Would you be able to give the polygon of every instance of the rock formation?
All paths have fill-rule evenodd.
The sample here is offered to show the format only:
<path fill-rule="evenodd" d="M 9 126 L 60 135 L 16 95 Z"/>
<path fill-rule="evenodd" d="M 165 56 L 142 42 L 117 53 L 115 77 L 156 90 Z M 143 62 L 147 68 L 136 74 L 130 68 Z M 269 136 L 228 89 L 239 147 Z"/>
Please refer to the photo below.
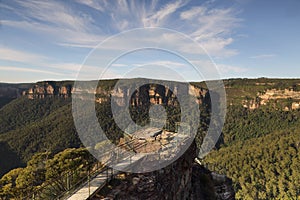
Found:
<path fill-rule="evenodd" d="M 124 106 L 127 101 L 129 101 L 130 105 L 135 106 L 147 104 L 151 104 L 178 105 L 177 96 L 179 90 L 184 91 L 188 94 L 196 97 L 196 103 L 203 103 L 203 100 L 206 95 L 208 91 L 205 89 L 190 85 L 186 89 L 186 84 L 172 84 L 165 86 L 157 84 L 147 84 L 137 88 L 139 89 L 134 88 L 118 87 L 110 89 L 105 89 L 100 86 L 94 91 L 87 89 L 80 89 L 76 88 L 77 92 L 82 94 L 84 100 L 84 94 L 88 93 L 91 94 L 95 94 L 95 102 L 100 103 L 109 102 L 112 98 L 118 106 Z M 71 97 L 72 92 L 75 92 L 72 84 L 64 85 L 60 86 L 56 84 L 60 82 L 42 82 L 36 84 L 32 87 L 22 93 L 23 96 L 27 96 L 29 99 L 51 97 L 57 96 L 59 97 L 66 98 Z"/>
<path fill-rule="evenodd" d="M 224 176 L 213 173 L 206 169 L 202 166 L 194 162 L 194 160 L 197 155 L 196 144 L 194 142 L 180 158 L 170 165 L 154 172 L 137 174 L 126 174 L 124 179 L 117 185 L 113 186 L 109 192 L 105 189 L 100 191 L 93 199 L 106 199 L 137 200 L 141 199 L 148 200 L 157 199 L 200 200 L 207 200 L 211 199 L 226 200 L 234 199 L 235 194 L 232 185 L 231 180 Z M 107 188 L 112 187 L 108 185 Z"/>
<path fill-rule="evenodd" d="M 71 84 L 62 86 L 58 86 L 54 83 L 56 82 L 41 82 L 43 83 L 38 83 L 33 86 L 26 91 L 23 91 L 22 95 L 24 96 L 24 95 L 28 97 L 30 99 L 41 98 L 59 96 L 57 97 L 67 98 L 71 96 L 72 85 Z"/>

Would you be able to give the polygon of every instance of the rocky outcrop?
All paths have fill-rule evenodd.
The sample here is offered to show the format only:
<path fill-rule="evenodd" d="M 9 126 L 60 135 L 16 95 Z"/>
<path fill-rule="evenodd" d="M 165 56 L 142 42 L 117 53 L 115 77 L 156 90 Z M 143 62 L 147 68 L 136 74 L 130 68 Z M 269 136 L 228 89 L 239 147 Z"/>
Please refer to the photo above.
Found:
<path fill-rule="evenodd" d="M 269 89 L 264 92 L 260 92 L 255 99 L 248 99 L 242 100 L 242 104 L 245 108 L 252 109 L 250 110 L 256 109 L 262 106 L 265 106 L 271 103 L 272 101 L 274 105 L 274 107 L 282 105 L 281 104 L 281 102 L 288 102 L 288 106 L 287 104 L 281 106 L 283 110 L 287 111 L 292 110 L 300 109 L 300 91 L 295 91 L 292 89 L 276 90 L 278 89 Z"/>
<path fill-rule="evenodd" d="M 136 106 L 148 104 L 159 104 L 170 105 L 174 106 L 178 105 L 177 95 L 179 90 L 183 91 L 192 96 L 196 97 L 196 103 L 203 103 L 203 101 L 208 92 L 207 90 L 202 88 L 198 88 L 192 85 L 187 86 L 186 84 L 180 84 L 176 85 L 172 84 L 165 86 L 157 84 L 147 84 L 137 89 L 133 92 L 131 88 L 116 88 L 110 93 L 113 98 L 119 106 L 123 106 L 130 97 L 130 103 L 132 106 Z"/>
<path fill-rule="evenodd" d="M 63 84 L 60 82 L 41 82 L 36 84 L 32 87 L 22 93 L 30 99 L 39 98 L 52 97 L 56 96 L 66 98 L 71 97 L 72 92 L 76 92 L 78 94 L 82 93 L 82 99 L 86 99 L 86 93 L 95 95 L 95 101 L 98 103 L 103 103 L 108 102 L 112 100 L 119 106 L 124 106 L 128 102 L 133 106 L 147 105 L 152 104 L 157 104 L 170 105 L 174 106 L 178 105 L 177 94 L 178 96 L 179 91 L 184 92 L 195 97 L 195 101 L 200 104 L 203 103 L 204 99 L 208 92 L 206 89 L 200 88 L 193 85 L 182 84 L 180 83 L 176 84 L 172 84 L 164 86 L 159 84 L 146 84 L 138 88 L 131 88 L 119 86 L 114 88 L 105 89 L 100 86 L 97 87 L 96 91 L 92 91 L 92 89 L 84 89 L 76 88 L 76 91 L 74 91 L 73 84 Z"/>
<path fill-rule="evenodd" d="M 196 145 L 194 142 L 185 153 L 185 154 L 173 163 L 166 167 L 156 171 L 148 173 L 134 174 L 127 174 L 126 179 L 127 180 L 123 180 L 121 184 L 116 187 L 110 192 L 104 196 L 99 195 L 94 199 L 100 199 L 104 197 L 108 199 L 140 200 L 141 199 L 176 199 L 180 200 L 191 199 L 192 189 L 192 174 L 194 159 L 197 156 Z"/>
<path fill-rule="evenodd" d="M 126 174 L 118 185 L 110 186 L 108 185 L 106 189 L 100 190 L 98 194 L 92 199 L 106 199 L 137 200 L 142 199 L 146 200 L 150 199 L 193 200 L 233 200 L 235 195 L 233 189 L 231 180 L 224 176 L 213 173 L 195 162 L 194 159 L 197 155 L 196 145 L 194 142 L 180 158 L 170 165 L 154 172 L 137 174 Z M 108 192 L 107 188 L 112 188 Z M 117 182 L 113 180 L 112 182 Z"/>
<path fill-rule="evenodd" d="M 203 166 L 198 164 L 194 164 L 193 169 L 192 183 L 193 185 L 192 199 L 203 199 L 207 200 L 211 199 L 224 200 L 234 200 L 235 198 L 235 193 L 233 187 L 232 180 L 227 177 L 224 175 L 218 174 L 209 170 Z"/>
<path fill-rule="evenodd" d="M 20 96 L 21 96 L 21 94 L 20 89 L 11 87 L 0 87 L 0 98 L 3 97 L 12 98 L 16 98 Z"/>
<path fill-rule="evenodd" d="M 41 98 L 59 96 L 57 97 L 67 98 L 71 96 L 72 85 L 71 84 L 62 86 L 58 86 L 54 83 L 44 82 L 40 83 L 35 84 L 33 87 L 32 87 L 22 93 L 23 97 L 24 95 L 26 96 L 30 99 Z"/>
<path fill-rule="evenodd" d="M 193 85 L 189 85 L 189 94 L 197 98 L 197 102 L 198 104 L 202 104 L 204 100 L 206 95 L 207 95 L 208 91 L 208 90 L 203 88 L 197 87 Z"/>
<path fill-rule="evenodd" d="M 300 91 L 295 91 L 292 89 L 288 89 L 282 90 L 270 89 L 272 90 L 267 90 L 263 95 L 262 93 L 259 97 L 263 100 L 278 99 L 290 99 L 288 98 L 295 99 L 300 99 Z"/>

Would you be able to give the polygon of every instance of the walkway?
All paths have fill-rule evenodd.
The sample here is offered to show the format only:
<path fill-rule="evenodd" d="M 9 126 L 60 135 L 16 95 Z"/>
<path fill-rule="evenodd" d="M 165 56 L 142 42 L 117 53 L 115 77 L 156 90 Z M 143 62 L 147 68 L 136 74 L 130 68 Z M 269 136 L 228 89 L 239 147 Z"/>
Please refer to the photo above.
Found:
<path fill-rule="evenodd" d="M 107 169 L 103 171 L 89 181 L 88 181 L 79 189 L 66 199 L 69 200 L 85 200 L 89 198 L 90 197 L 92 197 L 110 181 L 113 175 L 117 175 L 118 171 L 116 171 L 111 168 L 107 168 Z M 143 153 L 139 153 L 135 154 L 132 153 L 131 155 L 121 159 L 117 164 L 112 167 L 121 171 L 126 171 L 129 169 L 127 168 L 132 168 L 147 155 L 147 154 Z M 166 144 L 161 147 L 164 151 L 171 149 L 175 144 L 178 148 L 178 146 L 186 144 L 185 143 L 185 142 L 188 138 L 186 135 L 182 134 L 175 134 L 177 135 L 177 139 L 176 140 L 172 140 Z M 167 151 L 167 155 L 164 155 L 166 152 L 163 152 L 159 155 L 164 156 L 170 156 L 170 152 L 168 152 Z M 175 148 L 176 149 L 171 152 L 175 155 L 177 154 L 173 151 L 175 151 L 179 149 Z M 182 139 L 178 143 L 179 138 Z"/>
<path fill-rule="evenodd" d="M 96 176 L 91 180 L 86 182 L 80 189 L 76 191 L 73 195 L 66 199 L 71 200 L 85 200 L 92 196 L 104 186 L 105 186 L 106 183 L 109 182 L 113 174 L 113 171 L 110 169 L 106 169 Z"/>
<path fill-rule="evenodd" d="M 71 196 L 66 199 L 69 200 L 85 200 L 91 197 L 95 194 L 101 189 L 111 180 L 112 176 L 117 174 L 118 172 L 117 171 L 110 168 L 108 168 L 90 180 L 90 182 L 88 181 L 78 190 L 74 192 Z M 127 158 L 120 162 L 116 165 L 114 166 L 118 169 L 124 169 L 131 166 L 138 161 L 144 157 L 139 154 L 138 154 Z"/>

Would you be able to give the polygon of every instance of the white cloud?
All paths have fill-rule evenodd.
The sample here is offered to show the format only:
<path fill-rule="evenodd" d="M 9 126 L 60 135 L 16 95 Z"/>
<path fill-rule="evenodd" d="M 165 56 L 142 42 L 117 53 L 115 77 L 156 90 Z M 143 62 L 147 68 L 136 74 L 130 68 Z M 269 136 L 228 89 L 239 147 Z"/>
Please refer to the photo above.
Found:
<path fill-rule="evenodd" d="M 176 62 L 167 60 L 160 60 L 160 61 L 139 63 L 132 64 L 132 66 L 138 66 L 136 67 L 143 66 L 161 66 L 176 67 L 183 67 L 188 66 L 188 64 L 180 62 Z"/>
<path fill-rule="evenodd" d="M 231 38 L 212 38 L 208 40 L 203 40 L 205 41 L 201 42 L 200 43 L 205 50 L 206 50 L 208 54 L 217 57 L 226 57 L 233 56 L 238 54 L 238 51 L 234 49 L 226 49 L 227 46 L 233 42 L 233 39 Z"/>
<path fill-rule="evenodd" d="M 52 71 L 42 70 L 29 68 L 25 68 L 12 66 L 0 66 L 0 71 L 4 71 L 25 72 L 41 73 L 45 74 L 56 75 L 61 76 L 65 74 L 57 73 Z"/>
<path fill-rule="evenodd" d="M 38 54 L 30 53 L 18 50 L 12 49 L 7 48 L 0 46 L 0 61 L 17 62 L 24 65 L 31 66 L 37 66 L 48 70 L 42 70 L 32 69 L 32 73 L 33 72 L 47 73 L 55 68 L 55 71 L 59 70 L 60 71 L 67 71 L 70 73 L 78 73 L 81 68 L 81 64 L 75 63 L 60 63 L 54 62 L 56 61 L 52 59 Z M 27 68 L 20 68 L 11 66 L 9 67 L 0 65 L 1 67 L 7 71 L 13 71 L 17 69 L 19 69 L 16 71 L 28 71 L 31 69 Z M 85 66 L 85 69 L 90 71 L 94 70 L 94 71 L 98 68 L 95 66 Z M 53 74 L 58 74 L 54 72 L 53 72 Z"/>
<path fill-rule="evenodd" d="M 250 57 L 250 58 L 255 59 L 259 59 L 272 58 L 277 56 L 274 54 L 261 54 L 259 55 L 258 55 Z"/>
<path fill-rule="evenodd" d="M 114 33 L 134 28 L 147 27 L 166 27 L 180 31 L 190 36 L 198 42 L 213 56 L 231 56 L 237 54 L 237 50 L 229 49 L 227 47 L 235 41 L 231 34 L 241 21 L 237 16 L 238 13 L 232 8 L 213 8 L 211 3 L 204 3 L 198 6 L 188 7 L 189 1 L 180 0 L 164 3 L 156 1 L 123 1 L 125 0 L 111 1 L 104 0 L 100 2 L 95 0 L 76 0 L 77 3 L 87 6 L 92 9 L 99 11 L 98 16 L 91 15 L 88 11 L 83 9 L 78 10 L 61 1 L 25 1 L 15 0 L 23 9 L 14 9 L 15 13 L 21 16 L 22 20 L 17 21 L 13 20 L 3 20 L 3 25 L 11 26 L 38 33 L 50 35 L 54 43 L 64 46 L 90 48 L 94 47 L 108 36 Z"/>
<path fill-rule="evenodd" d="M 127 67 L 128 65 L 127 64 L 115 63 L 111 65 L 113 66 L 111 67 Z"/>
<path fill-rule="evenodd" d="M 44 36 L 48 42 L 53 43 L 59 44 L 61 43 L 66 45 L 67 44 L 87 45 L 94 46 L 103 40 L 105 36 L 99 27 L 94 25 L 94 19 L 87 13 L 76 11 L 70 8 L 69 5 L 59 1 L 24 1 L 14 0 L 21 7 L 10 7 L 10 10 L 21 17 L 19 20 L 11 19 L 2 20 L 1 23 L 5 26 L 15 27 L 24 31 L 34 33 L 34 34 Z"/>
<path fill-rule="evenodd" d="M 205 7 L 194 7 L 189 10 L 183 11 L 180 15 L 181 19 L 188 20 L 190 20 L 200 15 L 204 15 L 207 10 Z"/>
<path fill-rule="evenodd" d="M 90 7 L 96 10 L 103 12 L 105 12 L 105 11 L 104 7 L 100 4 L 100 2 L 101 1 L 86 0 L 76 0 L 77 3 L 85 5 Z M 103 3 L 106 1 L 102 1 L 101 3 Z"/>
<path fill-rule="evenodd" d="M 75 31 L 79 31 L 86 30 L 90 27 L 88 25 L 94 20 L 86 15 L 81 15 L 78 13 L 76 14 L 69 9 L 68 9 L 66 5 L 60 2 L 56 1 L 24 1 L 18 0 L 17 3 L 22 7 L 23 11 L 21 15 L 30 22 L 33 17 L 33 19 L 43 23 L 45 23 L 51 26 L 68 29 Z"/>
<path fill-rule="evenodd" d="M 191 28 L 187 28 L 189 35 L 202 45 L 206 49 L 210 55 L 215 56 L 231 56 L 237 54 L 237 50 L 227 49 L 227 46 L 234 42 L 234 40 L 231 35 L 234 29 L 238 26 L 241 21 L 242 20 L 236 17 L 237 13 L 234 9 L 230 8 L 220 9 L 213 8 L 212 10 L 207 7 L 199 6 L 198 7 L 194 7 L 181 13 L 181 19 Z"/>
<path fill-rule="evenodd" d="M 243 73 L 248 71 L 248 69 L 241 67 L 229 65 L 223 64 L 217 64 L 218 69 L 220 70 L 221 74 L 227 75 L 237 73 Z"/>
<path fill-rule="evenodd" d="M 30 53 L 13 49 L 2 47 L 4 46 L 0 46 L 0 60 L 13 61 L 20 62 L 24 62 L 29 63 L 35 61 L 40 61 L 46 59 L 46 57 L 41 55 L 35 54 Z"/>
<path fill-rule="evenodd" d="M 164 7 L 157 11 L 153 14 L 144 18 L 143 20 L 145 28 L 146 27 L 158 27 L 164 25 L 165 20 L 173 14 L 180 8 L 185 5 L 185 3 L 181 1 L 175 1 L 175 2 L 167 4 Z"/>
<path fill-rule="evenodd" d="M 149 27 L 164 27 L 177 30 L 188 35 L 206 49 L 211 56 L 220 57 L 236 55 L 239 51 L 229 48 L 230 44 L 234 43 L 233 30 L 241 23 L 241 19 L 237 18 L 238 13 L 232 8 L 216 8 L 212 7 L 212 3 L 201 3 L 192 7 L 188 6 L 192 1 L 181 0 L 175 1 L 133 1 L 117 0 L 113 1 L 105 0 L 100 1 L 94 0 L 76 0 L 76 4 L 70 4 L 64 1 L 29 1 L 13 0 L 18 6 L 5 5 L 4 9 L 8 10 L 18 16 L 13 18 L 7 17 L 1 21 L 2 25 L 12 27 L 36 35 L 40 35 L 45 38 L 45 43 L 54 44 L 67 47 L 78 48 L 93 48 L 109 36 L 116 33 L 134 28 Z M 16 61 L 30 65 L 40 66 L 44 69 L 65 70 L 71 73 L 75 73 L 79 71 L 80 65 L 76 63 L 59 63 L 55 62 L 55 58 L 24 52 L 10 48 L 0 48 L 0 60 Z M 106 51 L 125 48 L 136 42 L 144 42 L 147 44 L 163 41 L 167 41 L 171 43 L 188 53 L 195 51 L 182 41 L 178 41 L 169 35 L 167 36 L 158 36 L 155 40 L 142 36 L 137 36 L 113 43 Z M 161 61 L 160 64 L 181 67 L 182 63 L 177 63 L 170 61 Z M 85 5 L 83 10 L 78 4 Z M 231 66 L 231 70 L 240 70 Z M 198 3 L 193 2 L 193 6 Z M 95 68 L 91 66 L 91 70 Z"/>

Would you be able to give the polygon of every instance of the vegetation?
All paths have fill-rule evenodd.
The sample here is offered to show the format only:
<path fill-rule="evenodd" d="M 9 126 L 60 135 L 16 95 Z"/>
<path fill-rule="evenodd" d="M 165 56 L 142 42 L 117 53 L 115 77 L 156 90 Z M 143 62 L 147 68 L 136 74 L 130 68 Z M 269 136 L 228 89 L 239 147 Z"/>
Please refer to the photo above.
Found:
<path fill-rule="evenodd" d="M 292 89 L 295 91 L 300 91 L 299 79 L 274 79 L 260 78 L 258 79 L 232 79 L 224 80 L 224 84 L 226 89 L 227 99 L 228 103 L 232 103 L 232 104 L 236 105 L 240 104 L 242 100 L 246 100 L 247 98 L 251 99 L 255 99 L 256 98 L 258 93 L 262 93 L 269 89 L 283 90 L 286 89 Z"/>
<path fill-rule="evenodd" d="M 56 97 L 56 98 L 32 99 L 32 100 L 25 97 L 17 98 L 5 106 L 0 110 L 0 134 L 12 130 L 16 129 L 21 128 L 32 122 L 39 120 L 44 117 L 52 113 L 57 109 L 65 105 L 70 104 L 70 99 L 65 99 Z"/>
<path fill-rule="evenodd" d="M 230 106 L 227 111 L 226 120 L 223 130 L 224 139 L 226 147 L 235 141 L 244 141 L 251 138 L 255 138 L 266 135 L 275 131 L 286 130 L 292 128 L 300 128 L 300 110 L 289 111 L 277 110 L 271 108 L 265 107 L 253 110 L 246 109 L 240 105 L 238 106 Z"/>
<path fill-rule="evenodd" d="M 58 194 L 65 191 L 70 186 L 87 175 L 86 173 L 91 167 L 94 162 L 94 159 L 85 148 L 80 148 L 78 149 L 67 149 L 55 155 L 53 155 L 49 152 L 36 153 L 28 162 L 26 168 L 19 168 L 11 170 L 11 171 L 3 176 L 0 180 L 0 199 L 4 200 L 9 199 L 28 199 L 32 197 L 27 195 L 29 195 L 38 190 L 43 190 L 43 195 L 42 199 L 52 199 L 54 194 Z M 68 177 L 69 181 L 66 180 Z M 55 184 L 48 184 L 53 183 Z"/>
<path fill-rule="evenodd" d="M 8 144 L 20 157 L 25 162 L 29 160 L 33 154 L 37 152 L 44 151 L 58 152 L 63 150 L 69 147 L 79 147 L 81 143 L 76 133 L 71 112 L 71 105 L 69 104 L 58 109 L 54 112 L 50 114 L 46 117 L 34 122 L 28 124 L 22 127 L 15 130 L 10 131 L 4 134 L 0 135 L 0 139 Z"/>
<path fill-rule="evenodd" d="M 280 103 L 271 101 L 270 105 L 251 110 L 244 108 L 241 104 L 242 100 L 255 99 L 257 94 L 269 89 L 287 89 L 300 90 L 299 80 L 262 79 L 230 79 L 225 81 L 228 103 L 233 103 L 228 108 L 226 120 L 223 130 L 222 138 L 218 144 L 217 149 L 206 158 L 205 162 L 216 165 L 221 169 L 226 169 L 226 175 L 233 179 L 236 192 L 236 198 L 241 199 L 300 199 L 300 170 L 299 166 L 300 126 L 300 110 L 284 111 L 285 104 L 290 106 L 292 99 L 286 99 Z M 0 95 L 0 177 L 4 175 L 0 181 L 0 199 L 19 198 L 44 186 L 45 181 L 53 180 L 66 172 L 74 172 L 81 169 L 93 160 L 85 149 L 81 149 L 81 144 L 74 126 L 71 109 L 71 99 L 55 97 L 40 99 L 29 99 L 25 97 L 4 99 Z M 113 120 L 110 101 L 96 105 L 97 116 L 101 127 L 112 141 L 117 142 L 124 133 Z M 196 140 L 199 148 L 210 122 L 210 99 L 207 95 L 204 100 L 205 104 L 200 105 L 201 114 L 199 126 L 195 125 L 198 129 Z M 136 123 L 142 125 L 149 122 L 149 104 L 130 108 L 130 114 Z M 176 106 L 167 106 L 166 110 L 171 130 L 175 129 L 175 122 L 180 121 L 180 108 Z M 117 80 L 109 80 L 98 83 L 104 91 L 112 89 Z M 54 190 L 61 191 L 65 186 L 65 178 L 61 178 Z M 68 82 L 50 82 L 56 86 L 62 86 L 72 84 L 69 80 Z M 205 83 L 192 83 L 204 87 Z M 78 173 L 74 180 L 82 176 Z M 53 190 L 48 188 L 50 194 Z M 80 148 L 78 149 L 66 149 L 67 148 Z"/>
<path fill-rule="evenodd" d="M 215 164 L 226 171 L 226 175 L 233 179 L 235 184 L 236 196 L 237 199 L 300 199 L 300 193 L 300 135 L 299 130 L 292 130 L 288 131 L 284 131 L 274 132 L 268 135 L 243 141 L 239 141 L 227 147 L 222 148 L 211 153 L 205 160 L 205 162 Z"/>

